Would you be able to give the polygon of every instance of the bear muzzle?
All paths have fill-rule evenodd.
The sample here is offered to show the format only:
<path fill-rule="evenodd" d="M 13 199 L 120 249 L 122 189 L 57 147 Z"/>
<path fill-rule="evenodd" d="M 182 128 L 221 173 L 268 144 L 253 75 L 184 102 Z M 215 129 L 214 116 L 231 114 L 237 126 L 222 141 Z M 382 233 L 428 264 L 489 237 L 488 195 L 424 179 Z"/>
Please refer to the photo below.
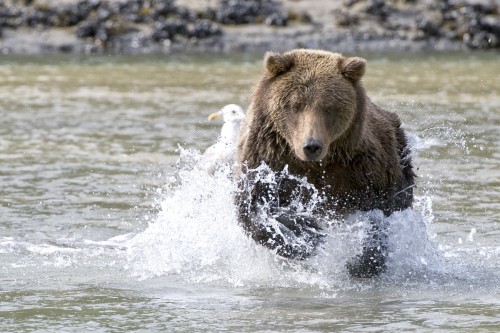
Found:
<path fill-rule="evenodd" d="M 320 160 L 321 154 L 322 156 L 323 148 L 324 146 L 322 142 L 316 139 L 310 138 L 304 142 L 302 149 L 303 147 L 303 152 L 306 158 L 306 160 L 313 161 Z"/>

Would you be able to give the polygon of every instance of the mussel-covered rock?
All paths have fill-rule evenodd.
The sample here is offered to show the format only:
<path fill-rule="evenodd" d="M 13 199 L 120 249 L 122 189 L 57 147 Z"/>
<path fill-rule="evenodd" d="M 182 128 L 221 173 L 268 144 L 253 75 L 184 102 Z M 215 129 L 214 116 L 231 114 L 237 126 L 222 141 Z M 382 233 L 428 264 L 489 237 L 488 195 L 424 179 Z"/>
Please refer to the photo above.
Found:
<path fill-rule="evenodd" d="M 388 18 L 393 10 L 391 6 L 384 0 L 368 0 L 366 4 L 366 8 L 365 9 L 366 13 L 367 13 L 376 17 L 384 21 Z"/>
<path fill-rule="evenodd" d="M 175 14 L 177 8 L 174 0 L 152 0 L 148 1 L 140 0 L 130 0 L 132 1 L 109 3 L 115 13 L 118 13 L 126 19 L 138 23 L 150 23 L 155 21 L 162 17 L 164 17 Z"/>
<path fill-rule="evenodd" d="M 105 41 L 108 39 L 108 34 L 103 20 L 94 19 L 83 22 L 76 30 L 75 33 L 78 38 L 94 38 Z"/>
<path fill-rule="evenodd" d="M 220 35 L 223 33 L 219 25 L 209 20 L 205 19 L 201 19 L 196 21 L 193 26 L 189 30 L 189 36 L 200 39 Z"/>
<path fill-rule="evenodd" d="M 264 22 L 270 25 L 278 25 L 283 26 L 287 24 L 287 14 L 283 9 L 280 3 L 273 0 L 220 0 L 219 5 L 217 9 L 216 16 L 217 21 L 223 24 L 237 24 L 260 23 Z"/>
<path fill-rule="evenodd" d="M 23 13 L 19 8 L 15 7 L 10 7 L 3 5 L 0 2 L 0 27 L 15 28 L 19 27 L 23 22 Z"/>
<path fill-rule="evenodd" d="M 500 39 L 500 6 L 497 0 L 373 0 L 344 0 L 341 5 L 334 13 L 334 18 L 337 25 L 341 27 L 349 27 L 354 34 L 358 31 L 365 31 L 364 36 L 370 40 L 371 34 L 380 34 L 388 36 L 394 35 L 401 39 L 411 40 L 418 39 L 447 39 L 451 41 L 461 42 L 469 48 L 489 48 L 500 47 L 498 43 Z"/>
<path fill-rule="evenodd" d="M 288 19 L 286 15 L 284 15 L 277 13 L 272 13 L 271 15 L 267 16 L 264 22 L 266 25 L 279 26 L 286 26 L 288 22 Z"/>
<path fill-rule="evenodd" d="M 156 23 L 152 38 L 156 42 L 160 42 L 164 40 L 175 40 L 176 35 L 189 38 L 196 38 L 200 39 L 222 34 L 222 30 L 220 29 L 219 25 L 214 22 L 204 19 L 194 21 L 196 22 L 191 23 L 186 20 L 175 18 Z"/>
<path fill-rule="evenodd" d="M 416 19 L 417 29 L 421 31 L 424 36 L 428 36 L 437 37 L 441 35 L 441 27 L 443 20 L 441 13 L 437 12 L 432 14 L 424 13 L 420 14 Z"/>
<path fill-rule="evenodd" d="M 306 13 L 294 13 L 293 9 L 286 10 L 283 6 L 284 1 L 274 0 L 217 0 L 214 7 L 194 10 L 177 4 L 175 0 L 74 0 L 70 1 L 26 0 L 0 0 L 0 30 L 15 29 L 20 27 L 41 30 L 57 28 L 66 28 L 91 46 L 108 47 L 113 51 L 117 46 L 127 48 L 127 43 L 154 47 L 154 43 L 166 40 L 183 42 L 187 39 L 201 39 L 222 34 L 221 25 L 264 24 L 274 26 L 287 26 L 289 22 L 309 24 L 315 22 L 315 18 Z M 461 44 L 468 48 L 477 49 L 500 48 L 500 5 L 497 0 L 341 0 L 333 12 L 333 23 L 339 27 L 339 31 L 347 31 L 353 40 L 384 40 L 429 41 L 446 40 L 456 45 Z M 322 18 L 318 18 L 317 24 L 312 25 L 311 34 L 327 34 L 328 29 L 322 29 Z"/>
<path fill-rule="evenodd" d="M 173 40 L 176 35 L 181 35 L 185 36 L 188 34 L 188 30 L 187 26 L 186 21 L 179 19 L 173 18 L 175 19 L 168 19 L 163 22 L 158 22 L 155 26 L 154 33 L 153 31 L 152 37 L 154 41 L 159 42 L 165 40 Z"/>

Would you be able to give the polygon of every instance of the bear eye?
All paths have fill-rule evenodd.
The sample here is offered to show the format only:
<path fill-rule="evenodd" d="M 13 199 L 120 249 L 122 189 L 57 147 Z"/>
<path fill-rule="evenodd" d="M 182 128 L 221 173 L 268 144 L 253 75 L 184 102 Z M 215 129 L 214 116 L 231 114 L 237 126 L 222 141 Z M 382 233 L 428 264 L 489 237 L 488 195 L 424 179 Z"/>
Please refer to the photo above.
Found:
<path fill-rule="evenodd" d="M 300 100 L 297 100 L 293 102 L 292 107 L 293 111 L 298 112 L 302 111 L 304 107 L 304 103 Z"/>

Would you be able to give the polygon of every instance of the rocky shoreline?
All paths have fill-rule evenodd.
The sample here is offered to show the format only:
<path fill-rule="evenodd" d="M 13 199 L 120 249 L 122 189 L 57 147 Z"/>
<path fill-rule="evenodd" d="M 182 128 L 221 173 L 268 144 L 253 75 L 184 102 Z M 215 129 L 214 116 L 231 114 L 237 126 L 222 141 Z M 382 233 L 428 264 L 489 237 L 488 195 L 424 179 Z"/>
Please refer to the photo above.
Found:
<path fill-rule="evenodd" d="M 435 50 L 500 49 L 500 4 L 495 0 L 353 0 L 333 1 L 295 0 L 194 0 L 66 0 L 58 1 L 56 6 L 51 0 L 0 0 L 0 54 L 80 53 L 91 54 L 127 54 L 146 53 L 207 52 L 211 53 L 281 51 L 298 47 L 327 49 L 345 52 L 366 51 Z"/>

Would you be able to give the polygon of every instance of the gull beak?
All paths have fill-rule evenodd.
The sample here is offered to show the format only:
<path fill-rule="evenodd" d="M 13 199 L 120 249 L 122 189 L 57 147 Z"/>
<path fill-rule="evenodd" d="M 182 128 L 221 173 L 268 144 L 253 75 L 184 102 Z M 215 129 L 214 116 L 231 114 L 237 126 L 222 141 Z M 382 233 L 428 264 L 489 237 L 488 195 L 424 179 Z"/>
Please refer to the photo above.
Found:
<path fill-rule="evenodd" d="M 221 117 L 222 115 L 223 114 L 219 111 L 214 113 L 213 113 L 208 116 L 208 120 L 212 121 L 213 120 Z"/>

